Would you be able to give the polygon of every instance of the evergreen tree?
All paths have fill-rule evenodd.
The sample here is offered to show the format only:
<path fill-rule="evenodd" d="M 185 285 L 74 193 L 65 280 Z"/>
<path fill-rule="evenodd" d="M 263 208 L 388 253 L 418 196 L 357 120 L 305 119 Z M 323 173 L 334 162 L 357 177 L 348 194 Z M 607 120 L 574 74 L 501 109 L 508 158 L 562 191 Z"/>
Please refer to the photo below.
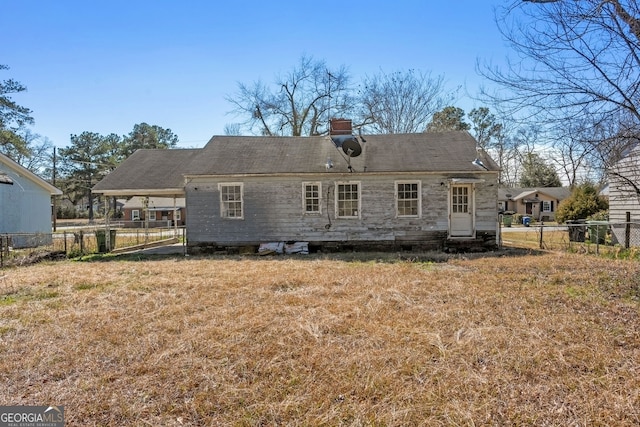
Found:
<path fill-rule="evenodd" d="M 472 126 L 464 121 L 465 114 L 463 110 L 457 107 L 452 106 L 448 106 L 433 115 L 431 122 L 427 125 L 426 132 L 441 132 L 446 131 L 469 130 Z"/>
<path fill-rule="evenodd" d="M 562 184 L 559 178 L 557 171 L 550 165 L 539 155 L 535 153 L 527 153 L 522 163 L 523 171 L 521 175 L 520 182 L 520 187 L 560 187 Z"/>

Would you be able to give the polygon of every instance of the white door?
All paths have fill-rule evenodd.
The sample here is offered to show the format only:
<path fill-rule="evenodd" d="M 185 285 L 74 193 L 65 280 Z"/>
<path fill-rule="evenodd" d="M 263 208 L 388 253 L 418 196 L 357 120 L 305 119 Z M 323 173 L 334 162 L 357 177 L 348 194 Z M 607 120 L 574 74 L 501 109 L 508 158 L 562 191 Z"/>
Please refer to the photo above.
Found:
<path fill-rule="evenodd" d="M 473 206 L 472 187 L 469 183 L 465 185 L 452 185 L 451 190 L 450 221 L 450 235 L 453 237 L 469 237 L 473 235 L 473 215 L 474 211 Z"/>

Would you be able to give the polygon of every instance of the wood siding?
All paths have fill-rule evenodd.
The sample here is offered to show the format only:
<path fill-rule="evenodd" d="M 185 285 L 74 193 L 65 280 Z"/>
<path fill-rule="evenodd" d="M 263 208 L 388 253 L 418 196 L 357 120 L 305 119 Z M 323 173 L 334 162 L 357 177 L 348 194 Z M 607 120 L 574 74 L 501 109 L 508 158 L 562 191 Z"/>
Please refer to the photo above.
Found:
<path fill-rule="evenodd" d="M 616 164 L 609 176 L 609 220 L 613 223 L 621 223 L 626 221 L 626 213 L 630 211 L 630 218 L 631 222 L 640 222 L 640 194 L 638 194 L 638 187 L 640 187 L 640 149 L 636 149 L 627 157 Z M 625 232 L 623 227 L 612 227 L 614 242 L 619 243 L 625 242 Z M 632 231 L 631 241 L 640 241 L 640 236 L 637 229 L 633 228 Z"/>
<path fill-rule="evenodd" d="M 329 174 L 294 177 L 247 177 L 211 178 L 199 177 L 192 179 L 186 187 L 186 205 L 190 215 L 187 237 L 189 248 L 213 249 L 217 247 L 251 245 L 279 241 L 303 241 L 324 246 L 339 245 L 357 245 L 406 246 L 439 249 L 445 246 L 448 236 L 449 179 L 460 176 L 455 175 L 377 174 Z M 487 174 L 482 177 L 485 181 L 474 185 L 474 201 L 476 209 L 475 230 L 483 245 L 494 245 L 497 225 L 497 193 L 496 174 Z M 396 218 L 395 181 L 421 181 L 421 211 L 418 218 Z M 335 205 L 335 186 L 337 182 L 354 182 L 360 184 L 361 208 L 359 218 L 336 218 Z M 219 183 L 243 183 L 243 219 L 221 217 Z M 303 209 L 303 182 L 321 182 L 321 212 L 317 214 L 304 214 Z"/>
<path fill-rule="evenodd" d="M 609 174 L 609 204 L 610 220 L 613 222 L 620 222 L 625 221 L 626 216 L 626 212 L 631 212 L 631 221 L 640 221 L 640 195 L 634 187 L 631 182 L 637 187 L 640 187 L 640 148 L 618 163 L 613 169 L 613 173 Z"/>

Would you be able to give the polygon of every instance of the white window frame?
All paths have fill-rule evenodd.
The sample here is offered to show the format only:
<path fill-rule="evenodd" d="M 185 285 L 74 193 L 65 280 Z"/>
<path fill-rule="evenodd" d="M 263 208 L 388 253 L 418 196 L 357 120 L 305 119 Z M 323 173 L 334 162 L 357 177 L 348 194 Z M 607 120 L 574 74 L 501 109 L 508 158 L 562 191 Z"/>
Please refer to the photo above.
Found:
<path fill-rule="evenodd" d="M 174 218 L 176 221 L 180 221 L 181 219 L 181 210 L 180 208 L 176 208 L 174 212 Z"/>
<path fill-rule="evenodd" d="M 362 186 L 360 181 L 345 181 L 341 182 L 335 182 L 335 217 L 343 219 L 361 219 L 362 190 Z M 350 186 L 357 185 L 357 212 L 353 215 L 340 215 L 340 186 Z"/>
<path fill-rule="evenodd" d="M 156 221 L 157 217 L 157 212 L 155 210 L 151 210 L 147 213 L 149 213 L 149 220 L 152 221 Z"/>
<path fill-rule="evenodd" d="M 304 215 L 322 215 L 322 182 L 302 182 L 302 210 Z M 307 190 L 307 186 L 317 186 L 317 191 L 318 193 L 317 198 L 311 197 L 308 197 Z M 317 199 L 317 204 L 318 210 L 308 210 L 309 200 Z"/>
<path fill-rule="evenodd" d="M 244 188 L 243 183 L 235 182 L 231 182 L 229 183 L 219 183 L 218 185 L 220 205 L 220 217 L 222 218 L 235 220 L 240 219 L 240 220 L 244 219 Z M 228 187 L 239 187 L 239 194 L 240 200 L 223 200 L 223 189 Z M 240 202 L 240 216 L 230 216 L 229 213 L 230 211 L 229 206 L 230 202 Z M 236 212 L 236 208 L 232 211 Z"/>
<path fill-rule="evenodd" d="M 134 221 L 139 221 L 140 219 L 140 210 L 138 209 L 133 209 L 131 212 L 131 220 Z"/>
<path fill-rule="evenodd" d="M 542 201 L 542 212 L 552 212 L 551 207 L 551 201 Z"/>
<path fill-rule="evenodd" d="M 399 180 L 394 182 L 395 196 L 395 202 L 396 218 L 420 218 L 422 211 L 422 202 L 421 181 L 417 180 Z M 417 185 L 417 199 L 400 199 L 400 194 L 398 186 L 407 184 Z M 416 214 L 412 214 L 408 215 L 400 213 L 400 204 L 399 206 L 401 200 L 405 200 L 416 201 L 416 205 L 417 210 Z"/>

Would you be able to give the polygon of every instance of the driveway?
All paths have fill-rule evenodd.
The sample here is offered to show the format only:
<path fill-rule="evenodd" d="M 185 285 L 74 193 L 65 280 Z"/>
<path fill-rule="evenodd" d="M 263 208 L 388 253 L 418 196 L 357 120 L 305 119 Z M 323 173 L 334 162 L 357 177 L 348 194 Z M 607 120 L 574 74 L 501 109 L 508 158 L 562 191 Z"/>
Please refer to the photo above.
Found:
<path fill-rule="evenodd" d="M 133 250 L 119 253 L 124 254 L 133 254 L 160 255 L 172 255 L 170 254 L 182 255 L 186 254 L 186 246 L 182 243 L 176 243 L 174 244 Z"/>

